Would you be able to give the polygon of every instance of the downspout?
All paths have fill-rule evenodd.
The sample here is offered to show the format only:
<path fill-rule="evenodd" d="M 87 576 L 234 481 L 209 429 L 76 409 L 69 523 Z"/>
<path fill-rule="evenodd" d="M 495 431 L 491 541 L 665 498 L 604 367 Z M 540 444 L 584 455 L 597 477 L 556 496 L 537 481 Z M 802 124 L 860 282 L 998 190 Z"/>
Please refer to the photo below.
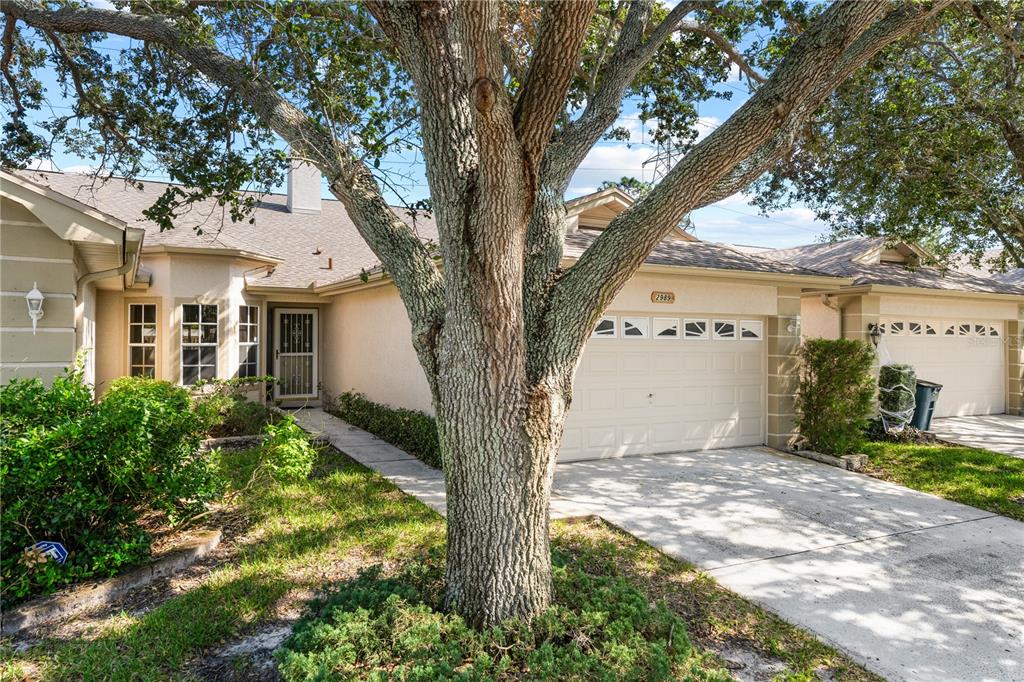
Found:
<path fill-rule="evenodd" d="M 85 285 L 98 280 L 116 276 L 122 276 L 131 271 L 134 263 L 127 258 L 127 233 L 122 234 L 121 256 L 122 264 L 118 267 L 96 272 L 86 273 L 77 280 L 76 285 L 76 300 L 80 300 Z"/>

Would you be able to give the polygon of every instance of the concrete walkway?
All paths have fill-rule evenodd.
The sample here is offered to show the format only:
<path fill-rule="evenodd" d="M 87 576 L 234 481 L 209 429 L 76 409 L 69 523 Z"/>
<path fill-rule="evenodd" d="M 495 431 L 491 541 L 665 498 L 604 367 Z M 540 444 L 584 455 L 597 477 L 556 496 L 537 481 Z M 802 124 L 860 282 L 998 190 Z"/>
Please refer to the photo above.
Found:
<path fill-rule="evenodd" d="M 948 417 L 933 420 L 931 431 L 941 439 L 969 446 L 986 449 L 1024 459 L 1024 416 L 1002 415 L 988 415 L 986 416 Z"/>
<path fill-rule="evenodd" d="M 698 564 L 725 585 L 844 650 L 871 669 L 891 680 L 1024 682 L 1024 524 L 874 479 L 760 447 L 562 464 L 556 471 L 552 516 L 596 514 L 671 555 Z M 378 471 L 443 514 L 444 485 L 441 474 L 371 436 L 317 410 L 305 410 L 295 416 L 306 429 L 323 432 L 339 449 Z"/>

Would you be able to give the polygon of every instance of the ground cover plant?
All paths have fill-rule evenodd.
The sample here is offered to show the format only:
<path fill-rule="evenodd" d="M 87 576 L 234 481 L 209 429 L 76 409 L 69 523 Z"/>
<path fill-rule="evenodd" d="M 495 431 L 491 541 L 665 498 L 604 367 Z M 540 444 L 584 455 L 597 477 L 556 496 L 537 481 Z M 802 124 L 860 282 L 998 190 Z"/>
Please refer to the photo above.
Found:
<path fill-rule="evenodd" d="M 0 516 L 0 570 L 4 605 L 86 578 L 109 576 L 148 557 L 151 537 L 137 522 L 144 512 L 159 512 L 172 523 L 197 512 L 220 494 L 221 483 L 216 474 L 216 454 L 198 455 L 198 446 L 206 427 L 185 390 L 165 382 L 136 378 L 117 379 L 98 403 L 78 370 L 70 370 L 47 387 L 37 380 L 16 380 L 0 388 L 0 483 L 5 501 Z M 45 540 L 61 542 L 70 554 L 63 566 L 28 547 Z"/>
<path fill-rule="evenodd" d="M 593 518 L 553 524 L 554 608 L 531 634 L 524 629 L 467 630 L 455 614 L 438 612 L 445 531 L 443 518 L 372 472 L 327 447 L 306 479 L 272 483 L 261 477 L 263 458 L 260 448 L 223 453 L 220 465 L 234 503 L 228 525 L 241 524 L 236 536 L 222 544 L 223 559 L 192 588 L 148 609 L 115 608 L 74 634 L 39 641 L 24 651 L 1 649 L 3 679 L 77 680 L 84 679 L 253 679 L 262 669 L 248 659 L 216 658 L 247 635 L 260 635 L 280 626 L 284 614 L 302 610 L 302 602 L 326 588 L 279 657 L 284 675 L 297 680 L 328 665 L 350 673 L 352 679 L 394 679 L 398 669 L 411 670 L 415 658 L 431 676 L 405 679 L 473 679 L 474 665 L 492 672 L 507 664 L 506 676 L 528 664 L 550 672 L 546 679 L 619 679 L 576 671 L 635 671 L 644 680 L 664 676 L 665 665 L 676 679 L 729 680 L 727 665 L 717 651 L 746 650 L 745 664 L 760 660 L 759 676 L 793 680 L 813 679 L 817 675 L 845 680 L 874 682 L 879 679 L 816 639 L 717 585 L 712 578 Z M 378 640 L 390 645 L 391 661 L 371 661 Z M 339 671 L 326 679 L 345 678 Z M 438 632 L 447 635 L 439 646 Z"/>
<path fill-rule="evenodd" d="M 441 610 L 442 568 L 435 562 L 412 561 L 395 578 L 382 578 L 378 569 L 369 571 L 346 583 L 299 626 L 278 656 L 285 680 L 372 678 L 376 670 L 392 679 L 548 680 L 553 679 L 675 680 L 689 672 L 691 649 L 684 622 L 661 603 L 652 605 L 643 593 L 621 576 L 592 575 L 560 559 L 555 561 L 555 605 L 533 621 L 530 628 L 514 621 L 480 630 L 470 627 L 460 616 Z"/>

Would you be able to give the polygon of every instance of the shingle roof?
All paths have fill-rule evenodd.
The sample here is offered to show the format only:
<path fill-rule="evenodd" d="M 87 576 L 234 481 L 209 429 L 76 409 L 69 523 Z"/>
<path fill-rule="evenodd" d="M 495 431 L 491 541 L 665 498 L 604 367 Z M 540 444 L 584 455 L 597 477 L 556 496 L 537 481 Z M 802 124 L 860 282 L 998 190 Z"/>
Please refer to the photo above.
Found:
<path fill-rule="evenodd" d="M 860 263 L 853 260 L 884 243 L 884 238 L 857 238 L 831 243 L 821 243 L 764 252 L 763 257 L 804 267 L 813 267 L 820 271 L 839 276 L 852 277 L 855 285 L 884 285 L 945 290 L 993 293 L 1024 294 L 1024 287 L 1020 287 L 1011 282 L 1000 281 L 995 278 L 978 276 L 951 269 L 943 269 L 927 266 L 911 269 L 900 264 L 884 263 Z"/>
<path fill-rule="evenodd" d="M 302 214 L 288 212 L 285 195 L 263 195 L 253 216 L 256 222 L 232 222 L 227 212 L 211 200 L 198 203 L 178 221 L 174 229 L 161 232 L 156 224 L 143 217 L 143 210 L 151 206 L 169 183 L 144 182 L 142 191 L 116 177 L 102 185 L 86 175 L 25 171 L 25 175 L 79 201 L 118 217 L 130 225 L 146 229 L 145 247 L 160 246 L 194 248 L 235 249 L 283 260 L 269 277 L 259 277 L 259 286 L 305 288 L 350 278 L 380 262 L 362 238 L 340 202 L 324 199 L 320 214 Z M 424 240 L 438 238 L 434 221 L 421 216 L 416 219 L 416 230 Z M 328 258 L 333 260 L 333 269 L 326 269 Z M 201 227 L 203 234 L 196 234 L 194 227 Z M 321 255 L 312 255 L 319 248 Z"/>
<path fill-rule="evenodd" d="M 645 262 L 651 264 L 779 274 L 794 275 L 826 276 L 825 273 L 810 268 L 764 258 L 757 254 L 745 254 L 728 246 L 709 242 L 676 240 L 666 239 L 661 242 L 648 257 Z M 579 257 L 596 239 L 601 232 L 597 230 L 580 229 L 566 236 L 565 255 L 571 257 Z"/>
<path fill-rule="evenodd" d="M 1024 268 L 1018 268 L 1004 273 L 993 274 L 991 278 L 1000 282 L 1018 285 L 1024 285 Z"/>
<path fill-rule="evenodd" d="M 346 280 L 379 266 L 379 260 L 363 240 L 341 203 L 325 198 L 320 214 L 289 213 L 284 195 L 263 195 L 253 215 L 254 223 L 233 223 L 226 211 L 211 200 L 195 204 L 187 214 L 179 218 L 175 229 L 161 232 L 156 224 L 143 217 L 143 211 L 152 205 L 169 185 L 162 182 L 143 182 L 141 190 L 117 177 L 102 184 L 85 175 L 25 170 L 25 175 L 85 204 L 96 207 L 146 231 L 145 247 L 158 246 L 188 248 L 234 249 L 260 256 L 282 260 L 268 277 L 261 276 L 250 283 L 273 287 L 308 288 Z M 665 239 L 648 258 L 646 263 L 737 271 L 820 276 L 822 272 L 806 267 L 771 260 L 755 254 L 745 254 L 726 245 Z M 583 229 L 567 235 L 565 250 L 566 257 L 579 257 L 598 235 L 599 231 Z M 437 240 L 436 223 L 421 216 L 416 221 L 417 232 L 423 240 Z M 326 269 L 328 257 L 333 260 L 333 269 Z M 411 223 L 401 208 L 397 213 Z"/>
<path fill-rule="evenodd" d="M 973 266 L 965 256 L 961 259 L 957 267 L 961 271 L 973 275 L 990 278 L 1000 282 L 1015 284 L 1024 284 L 1024 268 L 1018 268 L 1000 272 L 996 271 L 993 267 L 998 261 L 1002 253 L 1001 249 L 986 250 L 982 255 L 979 266 Z"/>

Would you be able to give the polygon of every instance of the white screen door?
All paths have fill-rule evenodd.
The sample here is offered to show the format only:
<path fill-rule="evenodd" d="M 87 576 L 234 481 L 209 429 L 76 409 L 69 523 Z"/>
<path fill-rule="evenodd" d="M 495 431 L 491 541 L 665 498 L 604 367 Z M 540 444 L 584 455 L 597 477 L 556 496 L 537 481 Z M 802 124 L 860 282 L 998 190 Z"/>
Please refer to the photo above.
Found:
<path fill-rule="evenodd" d="M 317 370 L 318 322 L 317 311 L 313 309 L 288 309 L 276 308 L 274 312 L 274 374 L 276 381 L 274 390 L 275 398 L 305 398 L 316 397 L 318 381 Z"/>

